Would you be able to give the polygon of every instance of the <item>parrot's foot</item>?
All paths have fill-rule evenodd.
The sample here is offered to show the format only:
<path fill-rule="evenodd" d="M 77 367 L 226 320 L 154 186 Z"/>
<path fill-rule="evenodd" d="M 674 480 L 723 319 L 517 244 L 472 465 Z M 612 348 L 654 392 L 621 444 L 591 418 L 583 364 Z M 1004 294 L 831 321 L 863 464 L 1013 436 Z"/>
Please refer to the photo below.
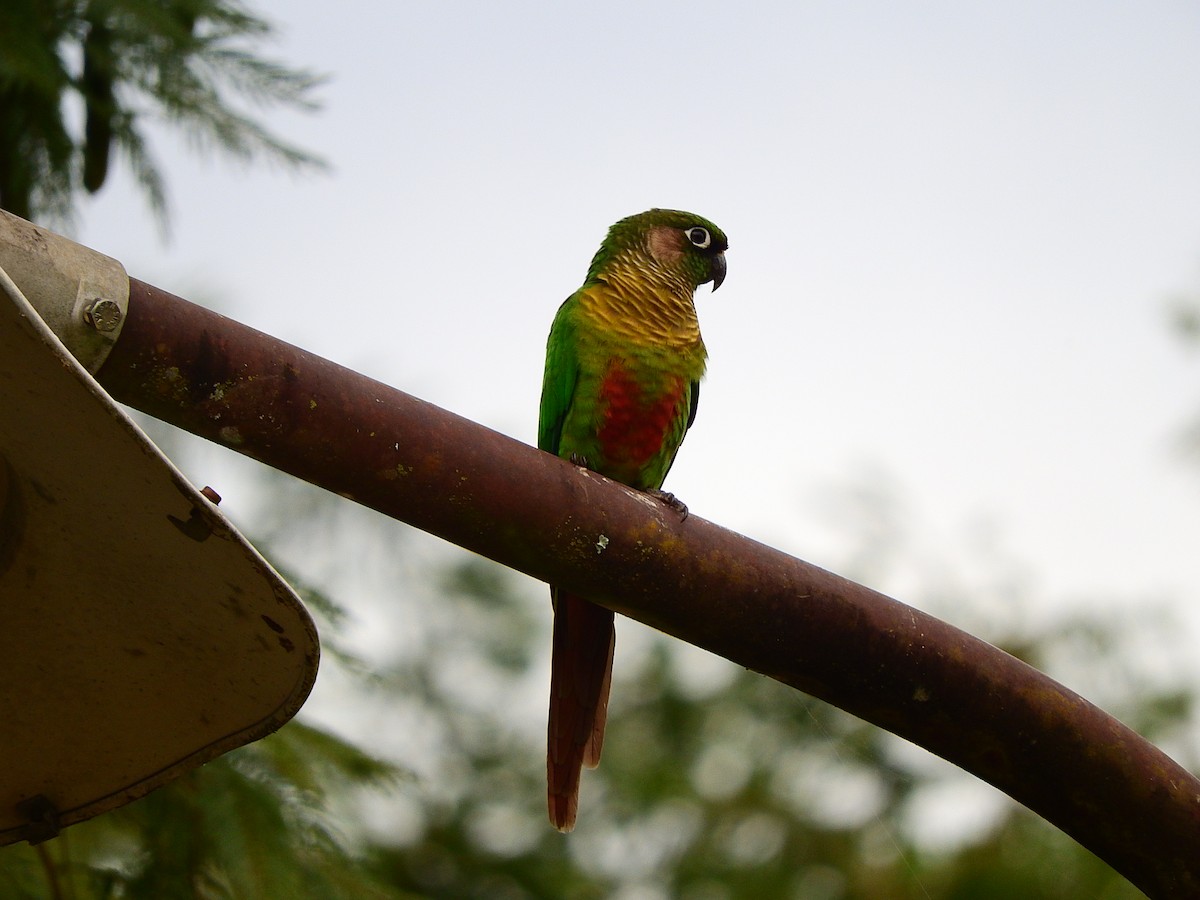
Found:
<path fill-rule="evenodd" d="M 573 464 L 580 467 L 590 469 L 587 458 L 584 456 L 572 452 L 569 457 L 569 461 Z"/>
<path fill-rule="evenodd" d="M 645 492 L 662 502 L 680 515 L 682 522 L 688 518 L 689 512 L 687 505 L 673 494 L 659 489 L 651 489 Z"/>

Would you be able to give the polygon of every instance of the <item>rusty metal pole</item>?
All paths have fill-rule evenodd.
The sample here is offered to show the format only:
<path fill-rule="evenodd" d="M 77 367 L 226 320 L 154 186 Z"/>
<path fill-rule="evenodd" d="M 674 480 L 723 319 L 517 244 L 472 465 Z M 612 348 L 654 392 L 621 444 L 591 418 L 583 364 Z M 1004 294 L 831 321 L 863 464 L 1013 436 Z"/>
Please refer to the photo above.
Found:
<path fill-rule="evenodd" d="M 127 322 L 97 378 L 117 400 L 541 579 L 556 582 L 638 620 L 811 694 L 927 748 L 1006 792 L 1096 853 L 1153 898 L 1200 897 L 1200 781 L 1138 735 L 1069 690 L 1011 656 L 920 611 L 694 516 L 684 520 L 654 500 L 132 278 Z"/>

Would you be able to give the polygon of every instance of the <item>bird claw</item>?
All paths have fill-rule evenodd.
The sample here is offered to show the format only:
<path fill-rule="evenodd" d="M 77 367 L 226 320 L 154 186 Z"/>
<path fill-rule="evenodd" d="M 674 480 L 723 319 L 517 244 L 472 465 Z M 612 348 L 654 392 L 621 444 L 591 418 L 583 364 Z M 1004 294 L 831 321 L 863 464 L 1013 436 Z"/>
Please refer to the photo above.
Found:
<path fill-rule="evenodd" d="M 646 492 L 659 500 L 676 512 L 680 515 L 682 522 L 688 518 L 689 512 L 687 505 L 673 494 L 659 489 L 652 489 Z"/>
<path fill-rule="evenodd" d="M 650 489 L 644 492 L 654 497 L 680 515 L 681 521 L 685 521 L 689 515 L 689 510 L 686 504 L 680 500 L 672 493 L 658 489 Z M 573 452 L 568 455 L 568 460 L 574 465 L 590 470 L 591 468 L 586 457 L 580 454 Z"/>

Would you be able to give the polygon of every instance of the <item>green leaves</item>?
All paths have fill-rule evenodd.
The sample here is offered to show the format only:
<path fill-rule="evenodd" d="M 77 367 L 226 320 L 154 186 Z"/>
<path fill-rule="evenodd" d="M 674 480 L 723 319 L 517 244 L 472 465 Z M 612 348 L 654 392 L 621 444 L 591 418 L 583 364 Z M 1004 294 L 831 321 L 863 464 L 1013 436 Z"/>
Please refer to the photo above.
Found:
<path fill-rule="evenodd" d="M 66 896 L 76 898 L 138 897 L 169 898 L 399 897 L 404 895 L 376 882 L 340 831 L 334 799 L 356 789 L 376 789 L 393 781 L 396 770 L 331 734 L 295 721 L 273 736 L 231 753 L 132 804 L 110 814 L 75 826 L 53 841 L 39 847 L 17 846 L 0 851 L 0 893 L 7 897 Z"/>
<path fill-rule="evenodd" d="M 201 152 L 219 151 L 245 164 L 262 159 L 292 169 L 322 169 L 323 160 L 272 133 L 253 113 L 280 106 L 309 111 L 318 108 L 313 96 L 323 77 L 256 54 L 256 47 L 274 34 L 271 25 L 231 0 L 92 0 L 85 2 L 7 0 L 0 12 L 0 206 L 26 218 L 68 220 L 80 190 L 99 191 L 106 181 L 115 150 L 128 163 L 152 210 L 165 224 L 167 203 L 164 177 L 149 153 L 145 125 L 159 119 L 180 128 Z M 68 100 L 81 98 L 85 113 L 83 129 L 72 126 Z"/>

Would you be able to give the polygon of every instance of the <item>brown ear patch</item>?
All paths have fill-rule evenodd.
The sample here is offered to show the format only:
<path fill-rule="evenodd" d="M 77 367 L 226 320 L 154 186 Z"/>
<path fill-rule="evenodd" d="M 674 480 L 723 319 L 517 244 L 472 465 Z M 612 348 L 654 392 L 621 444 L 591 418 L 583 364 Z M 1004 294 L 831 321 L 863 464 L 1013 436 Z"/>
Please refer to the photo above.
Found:
<path fill-rule="evenodd" d="M 648 249 L 656 261 L 665 266 L 675 266 L 683 258 L 685 237 L 682 231 L 674 227 L 659 225 L 649 229 L 647 240 Z"/>

